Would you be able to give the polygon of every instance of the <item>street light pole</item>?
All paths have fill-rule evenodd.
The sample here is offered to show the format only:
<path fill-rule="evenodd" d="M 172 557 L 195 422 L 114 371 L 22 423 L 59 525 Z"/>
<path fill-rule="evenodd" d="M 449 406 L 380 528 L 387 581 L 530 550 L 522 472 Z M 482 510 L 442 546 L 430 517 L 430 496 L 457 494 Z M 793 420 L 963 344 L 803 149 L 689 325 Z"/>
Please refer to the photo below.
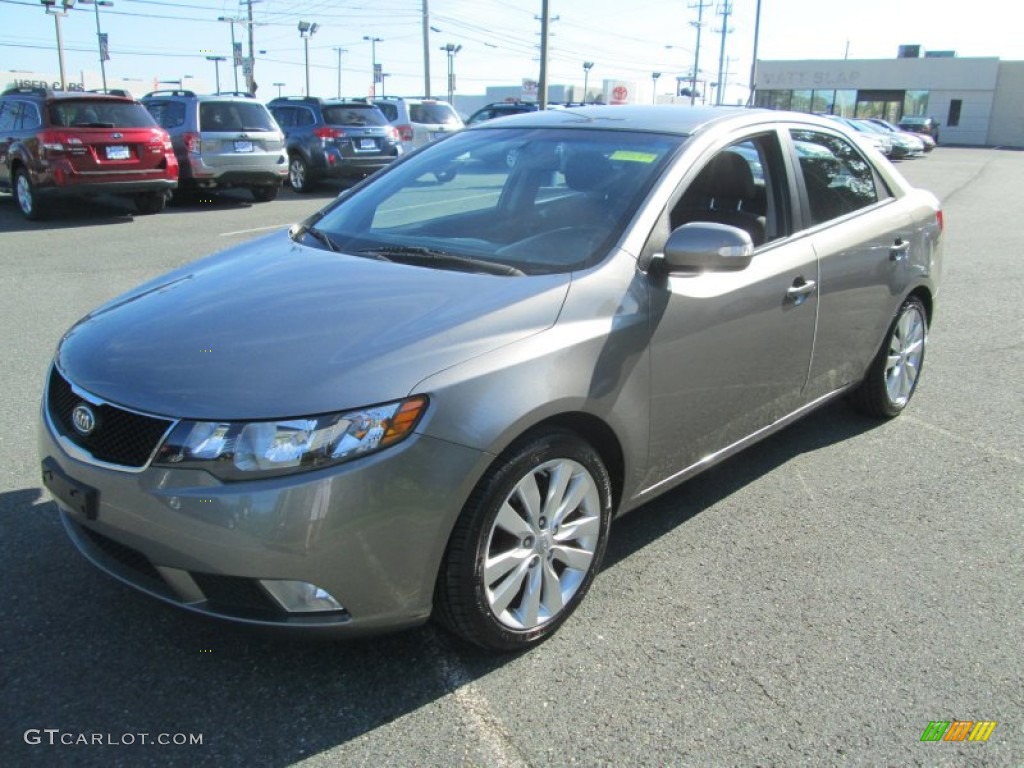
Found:
<path fill-rule="evenodd" d="M 274 86 L 278 88 L 278 94 L 277 94 L 279 98 L 281 97 L 282 93 L 281 89 L 287 84 L 283 82 L 274 82 L 273 85 Z"/>
<path fill-rule="evenodd" d="M 109 55 L 105 38 L 101 30 L 99 6 L 111 7 L 115 4 L 110 0 L 79 0 L 84 4 L 90 4 L 94 6 L 98 47 L 103 89 L 107 90 L 107 82 L 104 62 L 109 59 Z"/>
<path fill-rule="evenodd" d="M 447 53 L 448 61 L 448 100 L 449 104 L 453 104 L 455 87 L 454 58 L 457 53 L 461 50 L 462 45 L 457 45 L 449 43 L 439 49 Z"/>
<path fill-rule="evenodd" d="M 585 73 L 583 97 L 582 101 L 584 105 L 587 103 L 588 85 L 589 75 L 590 71 L 594 65 L 594 62 L 590 61 L 586 61 L 582 64 Z"/>
<path fill-rule="evenodd" d="M 372 69 L 373 73 L 372 78 L 372 94 L 375 99 L 377 94 L 378 68 L 376 54 L 376 43 L 384 41 L 381 38 L 372 36 L 363 36 L 363 40 L 371 42 L 371 51 Z"/>
<path fill-rule="evenodd" d="M 309 39 L 319 28 L 318 24 L 305 21 L 300 21 L 298 24 L 298 30 L 304 42 L 305 66 L 305 96 L 310 97 L 309 57 Z"/>
<path fill-rule="evenodd" d="M 652 104 L 656 104 L 656 84 L 662 73 L 660 72 L 652 72 Z"/>
<path fill-rule="evenodd" d="M 219 68 L 219 62 L 226 61 L 226 57 L 222 56 L 206 56 L 206 59 L 215 63 L 216 91 L 219 93 L 221 89 L 220 85 Z"/>

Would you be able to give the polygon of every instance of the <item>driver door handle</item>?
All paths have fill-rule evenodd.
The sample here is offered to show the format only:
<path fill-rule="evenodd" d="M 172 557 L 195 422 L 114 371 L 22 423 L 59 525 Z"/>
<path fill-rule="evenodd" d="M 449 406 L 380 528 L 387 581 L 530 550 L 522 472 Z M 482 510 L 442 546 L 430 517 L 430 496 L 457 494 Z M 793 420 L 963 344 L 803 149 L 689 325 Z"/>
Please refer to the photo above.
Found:
<path fill-rule="evenodd" d="M 812 293 L 816 288 L 816 281 L 810 280 L 806 280 L 802 277 L 798 277 L 787 291 L 787 297 L 794 299 L 806 296 Z"/>

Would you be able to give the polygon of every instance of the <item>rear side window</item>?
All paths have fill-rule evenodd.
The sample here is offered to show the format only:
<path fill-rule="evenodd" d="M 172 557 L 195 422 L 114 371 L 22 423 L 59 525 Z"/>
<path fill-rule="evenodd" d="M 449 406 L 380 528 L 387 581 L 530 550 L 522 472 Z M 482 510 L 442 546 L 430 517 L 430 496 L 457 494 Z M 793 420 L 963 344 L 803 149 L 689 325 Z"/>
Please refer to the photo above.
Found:
<path fill-rule="evenodd" d="M 376 105 L 385 116 L 387 120 L 393 122 L 398 118 L 398 110 L 396 104 L 380 103 Z"/>
<path fill-rule="evenodd" d="M 204 101 L 199 104 L 199 125 L 201 131 L 274 131 L 278 129 L 267 109 L 262 104 L 237 101 L 226 102 Z"/>
<path fill-rule="evenodd" d="M 153 101 L 144 103 L 146 108 L 160 126 L 166 129 L 171 129 L 179 127 L 185 123 L 186 107 L 183 102 L 175 101 Z"/>
<path fill-rule="evenodd" d="M 809 130 L 792 130 L 791 134 L 806 188 L 812 225 L 816 225 L 847 214 L 875 203 L 880 199 L 871 165 L 848 141 L 836 136 Z"/>
<path fill-rule="evenodd" d="M 102 100 L 71 99 L 51 103 L 49 107 L 50 123 L 55 126 L 69 127 L 125 128 L 154 127 L 158 125 L 148 111 L 140 104 L 131 102 L 110 101 Z"/>
<path fill-rule="evenodd" d="M 433 103 L 410 104 L 410 121 L 415 123 L 428 124 L 457 124 L 460 120 L 452 107 L 446 104 Z"/>
<path fill-rule="evenodd" d="M 323 108 L 323 116 L 326 123 L 334 125 L 361 126 L 382 126 L 388 124 L 388 120 L 379 109 L 367 106 L 330 105 Z"/>

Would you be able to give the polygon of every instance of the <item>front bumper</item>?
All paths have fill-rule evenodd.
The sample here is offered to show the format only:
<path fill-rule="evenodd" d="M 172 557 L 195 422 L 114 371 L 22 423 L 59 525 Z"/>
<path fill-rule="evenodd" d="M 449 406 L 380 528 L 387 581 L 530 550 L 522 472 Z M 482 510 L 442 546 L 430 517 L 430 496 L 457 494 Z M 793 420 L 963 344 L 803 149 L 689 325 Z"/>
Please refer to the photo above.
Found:
<path fill-rule="evenodd" d="M 90 514 L 58 498 L 65 527 L 79 550 L 98 567 L 126 583 L 164 601 L 198 613 L 256 625 L 331 630 L 350 635 L 396 629 L 424 622 L 430 616 L 434 584 L 450 531 L 488 457 L 481 452 L 420 435 L 372 456 L 320 471 L 240 483 L 224 483 L 200 470 L 149 467 L 137 472 L 113 469 L 71 456 L 56 439 L 44 413 L 39 432 L 40 454 L 51 470 L 96 491 L 96 503 Z M 316 613 L 288 613 L 274 600 L 259 580 L 286 580 L 310 583 L 332 595 L 345 610 Z"/>

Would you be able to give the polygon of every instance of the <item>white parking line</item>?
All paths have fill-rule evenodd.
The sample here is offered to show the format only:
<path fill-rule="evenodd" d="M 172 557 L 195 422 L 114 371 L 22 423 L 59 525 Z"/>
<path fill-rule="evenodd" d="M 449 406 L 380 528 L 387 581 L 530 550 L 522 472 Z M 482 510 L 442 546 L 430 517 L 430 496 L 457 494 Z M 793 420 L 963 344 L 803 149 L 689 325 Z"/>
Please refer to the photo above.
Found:
<path fill-rule="evenodd" d="M 288 228 L 292 224 L 290 222 L 282 224 L 277 224 L 261 227 L 222 233 L 218 236 L 225 237 L 233 236 L 269 230 Z"/>

